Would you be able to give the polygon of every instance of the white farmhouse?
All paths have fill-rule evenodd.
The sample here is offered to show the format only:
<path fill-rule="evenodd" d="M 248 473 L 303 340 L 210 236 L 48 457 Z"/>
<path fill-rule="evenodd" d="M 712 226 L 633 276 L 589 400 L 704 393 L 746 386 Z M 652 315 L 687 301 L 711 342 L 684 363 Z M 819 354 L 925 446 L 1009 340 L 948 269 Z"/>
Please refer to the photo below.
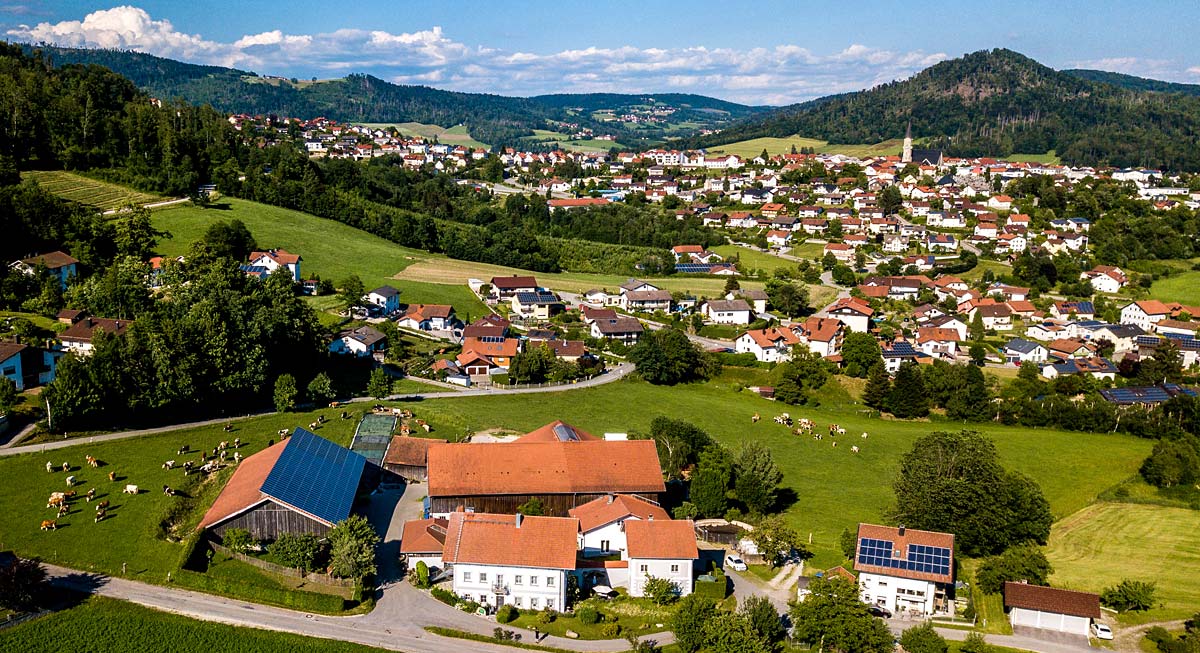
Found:
<path fill-rule="evenodd" d="M 701 312 L 709 321 L 719 324 L 748 324 L 752 321 L 753 313 L 751 306 L 745 301 L 740 299 L 733 300 L 711 300 L 702 305 Z"/>
<path fill-rule="evenodd" d="M 579 547 L 584 557 L 604 556 L 613 553 L 624 554 L 628 548 L 626 531 L 626 527 L 630 520 L 654 520 L 665 521 L 670 519 L 668 513 L 657 504 L 631 495 L 617 494 L 599 498 L 569 510 L 569 515 L 580 521 Z"/>
<path fill-rule="evenodd" d="M 859 528 L 854 567 L 859 573 L 860 598 L 866 603 L 881 606 L 894 612 L 905 610 L 927 616 L 935 614 L 953 614 L 954 605 L 952 598 L 954 561 L 954 535 L 952 534 L 866 524 L 860 524 Z"/>
<path fill-rule="evenodd" d="M 629 567 L 629 595 L 635 597 L 645 596 L 645 584 L 650 577 L 664 579 L 672 582 L 680 596 L 689 595 L 693 589 L 693 567 L 699 558 L 694 527 L 692 520 L 632 520 L 625 523 L 628 546 L 626 557 Z"/>

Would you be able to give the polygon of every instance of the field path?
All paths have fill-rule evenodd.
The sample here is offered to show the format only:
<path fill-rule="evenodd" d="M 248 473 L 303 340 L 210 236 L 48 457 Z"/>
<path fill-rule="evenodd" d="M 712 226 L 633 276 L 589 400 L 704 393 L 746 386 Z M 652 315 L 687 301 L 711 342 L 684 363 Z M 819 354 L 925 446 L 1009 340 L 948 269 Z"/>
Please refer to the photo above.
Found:
<path fill-rule="evenodd" d="M 182 204 L 190 201 L 190 198 L 177 198 L 144 204 L 140 207 L 147 209 L 153 209 Z M 114 215 L 123 211 L 125 209 L 110 209 L 103 212 L 103 215 Z"/>
<path fill-rule="evenodd" d="M 1141 650 L 1139 644 L 1147 631 L 1156 626 L 1160 626 L 1170 631 L 1182 629 L 1186 620 L 1179 620 L 1147 623 L 1125 628 L 1114 629 L 1114 635 L 1113 646 L 1115 650 L 1120 651 L 1136 652 Z"/>

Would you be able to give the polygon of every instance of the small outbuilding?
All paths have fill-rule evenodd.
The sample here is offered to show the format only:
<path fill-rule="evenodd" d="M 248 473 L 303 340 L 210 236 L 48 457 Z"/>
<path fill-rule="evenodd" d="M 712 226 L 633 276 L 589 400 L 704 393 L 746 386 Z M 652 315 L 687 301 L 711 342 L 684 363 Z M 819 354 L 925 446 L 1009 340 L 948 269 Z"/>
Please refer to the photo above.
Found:
<path fill-rule="evenodd" d="M 401 477 L 407 481 L 425 481 L 428 477 L 427 459 L 429 446 L 433 444 L 443 444 L 447 441 L 442 439 L 422 438 L 403 436 L 393 436 L 390 442 L 383 460 L 383 467 L 388 471 Z"/>
<path fill-rule="evenodd" d="M 1004 586 L 1004 604 L 1010 615 L 1012 626 L 1023 626 L 1087 636 L 1092 620 L 1101 618 L 1099 598 L 1096 594 L 1007 581 Z"/>

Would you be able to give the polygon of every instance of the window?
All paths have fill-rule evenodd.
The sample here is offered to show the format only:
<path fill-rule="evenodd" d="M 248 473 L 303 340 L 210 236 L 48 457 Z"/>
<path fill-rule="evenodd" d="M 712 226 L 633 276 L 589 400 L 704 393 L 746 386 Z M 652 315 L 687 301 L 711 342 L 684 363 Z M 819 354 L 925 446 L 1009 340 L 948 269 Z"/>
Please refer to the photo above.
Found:
<path fill-rule="evenodd" d="M 678 564 L 675 564 L 671 565 L 671 572 L 674 573 L 678 573 L 679 569 L 679 565 Z"/>
<path fill-rule="evenodd" d="M 537 586 L 538 584 L 538 577 L 536 576 L 531 576 L 530 579 L 530 585 L 533 586 Z"/>
<path fill-rule="evenodd" d="M 548 578 L 547 576 L 547 581 L 546 586 L 549 587 L 554 587 L 555 585 L 555 578 L 551 576 L 549 576 Z"/>
<path fill-rule="evenodd" d="M 639 568 L 639 572 L 646 573 L 648 570 L 648 566 L 645 564 L 641 564 Z"/>
<path fill-rule="evenodd" d="M 546 605 L 547 609 L 552 610 L 554 609 L 554 600 L 552 599 L 547 599 Z"/>
<path fill-rule="evenodd" d="M 514 584 L 518 585 L 522 585 L 523 583 L 523 576 L 521 575 L 515 575 L 514 580 Z"/>
<path fill-rule="evenodd" d="M 601 540 L 600 547 L 601 551 L 606 552 L 610 550 L 610 540 Z"/>
<path fill-rule="evenodd" d="M 530 607 L 533 609 L 539 609 L 539 597 L 530 597 Z"/>
<path fill-rule="evenodd" d="M 523 601 L 522 597 L 518 596 L 516 596 L 513 600 L 513 605 L 518 608 L 522 607 Z"/>
<path fill-rule="evenodd" d="M 471 572 L 467 571 L 464 571 L 462 577 L 463 582 L 466 583 L 470 583 L 471 581 L 472 576 Z"/>
<path fill-rule="evenodd" d="M 487 574 L 484 572 L 480 572 L 479 575 L 479 582 L 482 583 L 486 583 L 487 581 Z"/>

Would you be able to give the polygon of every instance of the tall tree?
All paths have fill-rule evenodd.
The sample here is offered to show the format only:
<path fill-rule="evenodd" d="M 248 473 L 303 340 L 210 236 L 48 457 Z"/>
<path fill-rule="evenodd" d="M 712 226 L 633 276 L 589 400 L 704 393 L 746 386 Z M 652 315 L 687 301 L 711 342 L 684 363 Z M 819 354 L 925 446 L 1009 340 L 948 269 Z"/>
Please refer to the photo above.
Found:
<path fill-rule="evenodd" d="M 694 653 L 698 651 L 704 646 L 706 626 L 716 615 L 715 603 L 699 594 L 692 593 L 681 598 L 674 612 L 669 621 L 668 625 L 675 636 L 677 645 L 683 653 Z"/>
<path fill-rule="evenodd" d="M 866 604 L 861 601 L 858 586 L 838 576 L 833 575 L 822 578 L 815 578 L 809 585 L 810 595 L 801 602 L 793 603 L 790 611 L 794 637 L 813 646 L 820 646 L 823 650 L 841 653 L 888 653 L 894 649 L 892 635 L 885 624 L 868 613 Z"/>
<path fill-rule="evenodd" d="M 888 408 L 896 417 L 905 418 L 923 417 L 929 414 L 929 401 L 924 385 L 921 371 L 917 363 L 910 361 L 902 364 L 897 372 L 895 381 L 888 399 Z"/>
<path fill-rule="evenodd" d="M 846 373 L 851 376 L 864 376 L 877 363 L 882 363 L 882 355 L 880 347 L 875 338 L 870 333 L 851 332 L 844 337 L 842 348 L 843 360 L 846 366 Z"/>
<path fill-rule="evenodd" d="M 298 391 L 295 379 L 291 374 L 281 374 L 276 380 L 274 391 L 274 399 L 275 407 L 278 412 L 284 412 L 289 411 L 295 407 Z"/>
<path fill-rule="evenodd" d="M 737 497 L 749 510 L 752 514 L 767 514 L 775 504 L 778 487 L 783 476 L 774 461 L 770 450 L 758 440 L 750 440 L 742 446 L 734 463 L 735 489 Z"/>
<path fill-rule="evenodd" d="M 881 361 L 871 366 L 863 396 L 863 401 L 865 405 L 878 410 L 885 410 L 892 390 L 891 380 L 886 371 Z"/>
<path fill-rule="evenodd" d="M 369 395 L 377 399 L 382 399 L 390 394 L 391 385 L 389 375 L 380 367 L 375 367 L 371 372 L 368 381 L 367 391 Z"/>
<path fill-rule="evenodd" d="M 727 452 L 714 444 L 700 453 L 699 460 L 692 475 L 689 491 L 690 501 L 694 504 L 699 515 L 708 518 L 720 516 L 724 514 L 728 505 L 728 495 L 733 473 L 733 465 Z"/>

